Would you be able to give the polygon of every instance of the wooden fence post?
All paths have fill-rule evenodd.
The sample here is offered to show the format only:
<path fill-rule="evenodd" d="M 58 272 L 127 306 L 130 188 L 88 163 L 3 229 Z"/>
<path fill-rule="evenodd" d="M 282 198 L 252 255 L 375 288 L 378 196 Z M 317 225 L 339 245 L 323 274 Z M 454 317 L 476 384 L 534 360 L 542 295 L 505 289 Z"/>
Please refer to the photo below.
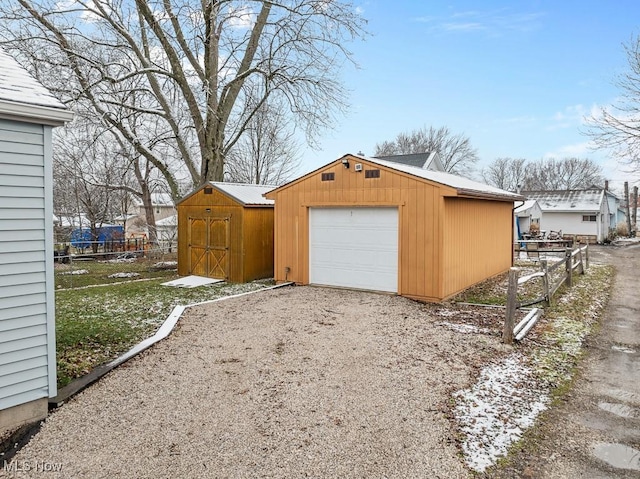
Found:
<path fill-rule="evenodd" d="M 504 344 L 513 344 L 514 338 L 514 322 L 517 299 L 518 273 L 518 269 L 513 267 L 509 269 L 508 282 L 507 299 L 505 320 L 502 338 Z"/>
<path fill-rule="evenodd" d="M 542 277 L 543 293 L 547 306 L 551 307 L 551 297 L 549 284 L 549 280 L 548 263 L 546 259 L 541 260 L 541 269 L 544 274 Z"/>
<path fill-rule="evenodd" d="M 569 247 L 565 251 L 565 257 L 566 279 L 566 285 L 569 287 L 573 286 L 572 285 L 572 276 L 573 266 L 572 251 Z"/>
<path fill-rule="evenodd" d="M 588 243 L 585 247 L 585 265 L 588 270 L 589 267 L 589 250 Z"/>
<path fill-rule="evenodd" d="M 582 275 L 584 275 L 585 270 L 583 260 L 582 249 L 580 248 L 578 248 L 579 266 L 579 273 Z"/>

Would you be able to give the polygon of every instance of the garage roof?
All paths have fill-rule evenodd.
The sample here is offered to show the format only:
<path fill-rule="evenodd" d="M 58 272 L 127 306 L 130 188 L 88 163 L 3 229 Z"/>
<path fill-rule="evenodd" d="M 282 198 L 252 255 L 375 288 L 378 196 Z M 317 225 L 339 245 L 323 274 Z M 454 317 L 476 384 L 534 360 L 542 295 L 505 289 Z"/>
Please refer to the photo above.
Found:
<path fill-rule="evenodd" d="M 68 109 L 12 57 L 0 48 L 0 116 L 27 121 L 45 120 L 46 124 L 60 125 L 72 119 L 73 115 Z"/>
<path fill-rule="evenodd" d="M 425 179 L 431 181 L 455 188 L 460 195 L 466 195 L 501 198 L 515 200 L 524 200 L 523 196 L 519 194 L 510 192 L 488 185 L 481 183 L 456 175 L 444 172 L 428 170 L 411 166 L 374 158 L 365 157 L 357 155 L 350 155 L 352 156 L 393 169 L 407 173 L 413 176 L 417 176 Z"/>

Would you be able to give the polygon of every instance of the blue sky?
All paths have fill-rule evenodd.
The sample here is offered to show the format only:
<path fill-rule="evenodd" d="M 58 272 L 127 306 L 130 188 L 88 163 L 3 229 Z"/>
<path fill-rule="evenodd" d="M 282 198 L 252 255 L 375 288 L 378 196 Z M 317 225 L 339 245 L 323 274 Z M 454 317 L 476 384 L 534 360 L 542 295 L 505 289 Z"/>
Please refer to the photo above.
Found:
<path fill-rule="evenodd" d="M 351 92 L 349 113 L 340 119 L 334 131 L 326 131 L 320 141 L 321 150 L 305 149 L 301 170 L 307 172 L 348 153 L 373 154 L 375 143 L 394 138 L 398 133 L 428 126 L 447 126 L 453 133 L 464 133 L 478 151 L 482 165 L 502 156 L 521 157 L 533 160 L 549 156 L 575 156 L 594 159 L 602 165 L 606 176 L 617 184 L 627 179 L 637 179 L 638 175 L 629 177 L 605 151 L 594 151 L 588 148 L 589 138 L 581 133 L 583 118 L 595 107 L 611 104 L 620 93 L 613 83 L 616 75 L 627 68 L 627 59 L 622 45 L 640 33 L 640 3 L 632 0 L 488 1 L 402 1 L 372 0 L 357 3 L 368 23 L 370 37 L 351 46 L 360 69 L 346 68 L 342 78 Z"/>

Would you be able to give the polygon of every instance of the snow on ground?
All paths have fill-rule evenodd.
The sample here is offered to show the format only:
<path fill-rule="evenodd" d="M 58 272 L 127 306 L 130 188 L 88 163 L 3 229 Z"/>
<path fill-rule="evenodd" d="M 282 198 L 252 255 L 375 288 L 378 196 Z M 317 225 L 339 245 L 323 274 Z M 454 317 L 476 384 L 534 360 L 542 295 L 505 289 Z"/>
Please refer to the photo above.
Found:
<path fill-rule="evenodd" d="M 85 269 L 81 269 L 79 270 L 68 271 L 64 272 L 60 273 L 60 274 L 65 275 L 79 275 L 88 274 L 89 272 L 89 271 Z"/>
<path fill-rule="evenodd" d="M 467 334 L 491 334 L 494 332 L 490 329 L 486 328 L 481 328 L 473 325 L 456 323 L 446 322 L 438 322 L 437 325 L 443 326 L 449 329 L 460 333 Z"/>
<path fill-rule="evenodd" d="M 140 276 L 140 274 L 135 272 L 118 272 L 120 273 L 115 273 L 108 276 L 110 278 L 129 278 L 136 277 Z"/>
<path fill-rule="evenodd" d="M 536 381 L 533 372 L 515 353 L 483 369 L 477 382 L 471 389 L 461 390 L 454 394 L 457 403 L 454 412 L 455 418 L 464 436 L 462 447 L 467 465 L 475 471 L 482 472 L 496 462 L 497 458 L 506 454 L 509 446 L 520 438 L 526 429 L 533 424 L 537 415 L 547 408 L 549 401 L 548 391 L 540 386 Z"/>

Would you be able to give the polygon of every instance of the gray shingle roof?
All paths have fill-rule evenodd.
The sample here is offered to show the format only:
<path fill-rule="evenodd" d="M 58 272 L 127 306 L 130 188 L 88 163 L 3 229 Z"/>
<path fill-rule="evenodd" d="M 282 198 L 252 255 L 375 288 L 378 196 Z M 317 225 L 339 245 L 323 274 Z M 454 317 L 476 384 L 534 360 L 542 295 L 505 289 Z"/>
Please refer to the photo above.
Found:
<path fill-rule="evenodd" d="M 537 200 L 542 210 L 546 212 L 599 212 L 600 206 L 603 196 L 603 189 L 585 189 L 583 190 L 568 190 L 546 191 L 523 191 L 522 195 L 528 198 Z"/>
<path fill-rule="evenodd" d="M 416 167 L 423 168 L 425 164 L 429 159 L 433 153 L 431 152 L 425 152 L 427 153 L 408 154 L 400 155 L 378 156 L 374 158 L 383 160 Z"/>
<path fill-rule="evenodd" d="M 67 109 L 66 107 L 41 84 L 34 78 L 12 57 L 0 48 L 0 99 L 12 102 L 43 106 L 53 108 Z"/>

